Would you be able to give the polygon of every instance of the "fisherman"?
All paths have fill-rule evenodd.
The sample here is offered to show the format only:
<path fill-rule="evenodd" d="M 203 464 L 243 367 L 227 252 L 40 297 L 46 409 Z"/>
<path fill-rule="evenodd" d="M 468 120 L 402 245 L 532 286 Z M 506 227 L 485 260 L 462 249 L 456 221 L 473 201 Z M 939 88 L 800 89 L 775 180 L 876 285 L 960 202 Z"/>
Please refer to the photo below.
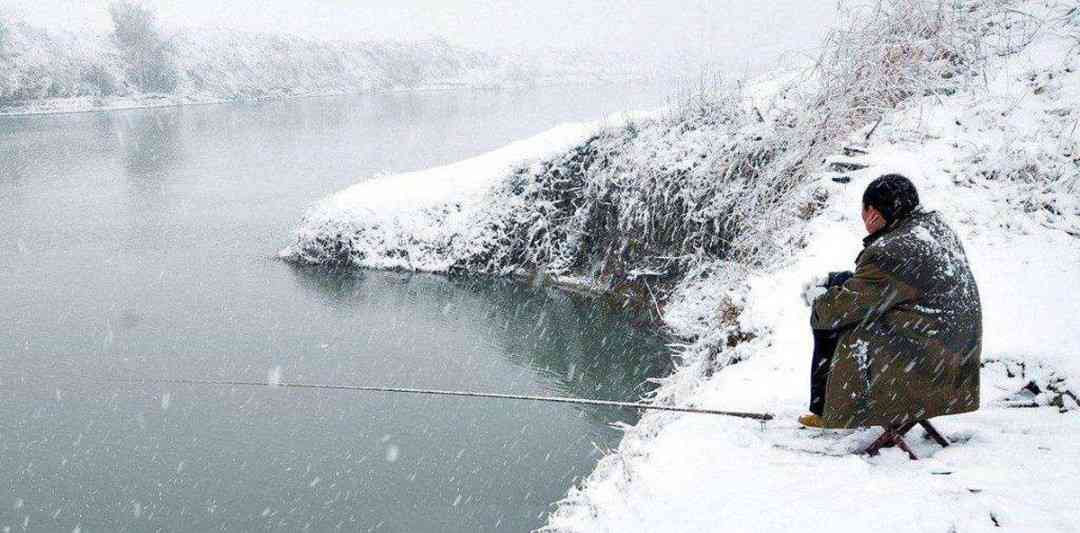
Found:
<path fill-rule="evenodd" d="M 946 415 L 978 410 L 982 328 L 980 297 L 961 242 L 936 212 L 923 210 L 914 184 L 902 175 L 888 174 L 873 180 L 862 197 L 862 218 L 868 235 L 856 262 L 856 272 L 839 272 L 823 277 L 816 292 L 806 296 L 813 301 L 811 323 L 815 342 L 811 371 L 811 413 L 798 418 L 801 425 L 817 428 L 893 427 Z"/>

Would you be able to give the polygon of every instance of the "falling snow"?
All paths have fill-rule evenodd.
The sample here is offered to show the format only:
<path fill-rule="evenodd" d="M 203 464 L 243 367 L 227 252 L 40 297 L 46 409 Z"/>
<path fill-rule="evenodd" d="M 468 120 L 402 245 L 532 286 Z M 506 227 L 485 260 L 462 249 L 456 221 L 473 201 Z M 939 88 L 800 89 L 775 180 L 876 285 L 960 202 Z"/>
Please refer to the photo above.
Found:
<path fill-rule="evenodd" d="M 275 366 L 270 368 L 267 374 L 267 384 L 271 386 L 280 386 L 282 382 L 282 366 Z"/>
<path fill-rule="evenodd" d="M 392 463 L 397 462 L 400 457 L 401 453 L 400 447 L 396 445 L 392 444 L 386 447 L 385 458 L 386 462 Z"/>

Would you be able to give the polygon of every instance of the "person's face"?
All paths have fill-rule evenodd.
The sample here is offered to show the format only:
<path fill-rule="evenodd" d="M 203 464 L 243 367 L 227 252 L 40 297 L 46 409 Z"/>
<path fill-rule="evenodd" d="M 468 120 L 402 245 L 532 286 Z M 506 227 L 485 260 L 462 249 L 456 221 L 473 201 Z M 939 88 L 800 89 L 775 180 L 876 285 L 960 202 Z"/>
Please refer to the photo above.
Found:
<path fill-rule="evenodd" d="M 862 210 L 862 217 L 867 233 L 872 235 L 884 228 L 887 223 L 881 213 L 875 208 L 868 206 L 864 206 Z"/>

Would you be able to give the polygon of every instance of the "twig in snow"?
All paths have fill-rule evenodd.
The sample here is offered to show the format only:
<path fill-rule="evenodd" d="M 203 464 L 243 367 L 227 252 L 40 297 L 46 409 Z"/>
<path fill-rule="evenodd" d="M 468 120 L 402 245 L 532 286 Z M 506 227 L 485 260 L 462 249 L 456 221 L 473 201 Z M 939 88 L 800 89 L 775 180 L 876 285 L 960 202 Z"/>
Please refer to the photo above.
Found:
<path fill-rule="evenodd" d="M 864 137 L 864 142 L 868 142 L 873 134 L 874 134 L 880 125 L 883 121 L 883 118 L 879 118 L 874 125 L 867 133 Z"/>

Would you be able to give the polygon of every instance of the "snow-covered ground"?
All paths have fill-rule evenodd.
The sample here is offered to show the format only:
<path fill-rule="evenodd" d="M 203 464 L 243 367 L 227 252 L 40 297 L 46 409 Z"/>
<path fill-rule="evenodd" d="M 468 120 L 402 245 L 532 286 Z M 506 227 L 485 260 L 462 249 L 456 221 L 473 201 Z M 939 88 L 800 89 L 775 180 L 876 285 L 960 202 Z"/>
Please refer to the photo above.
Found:
<path fill-rule="evenodd" d="M 998 524 L 1016 531 L 1080 531 L 1080 513 L 1075 490 L 1080 474 L 1080 417 L 1051 408 L 1017 409 L 1003 407 L 1003 401 L 1033 381 L 1044 390 L 1055 375 L 1066 380 L 1057 387 L 1075 392 L 1080 368 L 1080 302 L 1073 295 L 1080 286 L 1080 239 L 1033 222 L 983 190 L 956 186 L 946 169 L 955 168 L 957 151 L 945 143 L 874 146 L 867 170 L 846 174 L 856 179 L 846 185 L 826 182 L 835 199 L 808 229 L 807 246 L 781 268 L 753 276 L 745 290 L 742 329 L 760 335 L 737 349 L 746 360 L 724 369 L 705 382 L 671 384 L 686 389 L 678 399 L 694 406 L 775 413 L 779 417 L 763 430 L 755 423 L 696 416 L 649 415 L 629 432 L 618 452 L 606 458 L 582 491 L 575 491 L 552 521 L 552 529 L 582 531 L 860 531 L 873 527 L 889 531 L 988 531 Z M 887 450 L 875 459 L 849 454 L 874 439 L 881 430 L 823 432 L 799 428 L 795 417 L 807 411 L 811 341 L 808 328 L 809 310 L 800 297 L 802 283 L 823 272 L 848 269 L 861 244 L 860 196 L 869 179 L 896 170 L 914 178 L 927 207 L 941 211 L 962 236 L 981 290 L 985 313 L 984 361 L 1012 361 L 1015 378 L 1008 377 L 1002 364 L 988 364 L 983 373 L 983 409 L 973 414 L 942 419 L 936 425 L 957 444 L 943 451 L 917 437 L 911 440 L 924 460 L 912 464 L 900 450 Z M 1025 364 L 1028 373 L 1021 378 L 1016 362 Z M 1067 406 L 1076 409 L 1076 398 L 1064 397 Z"/>
<path fill-rule="evenodd" d="M 975 531 L 1004 527 L 1014 531 L 1080 531 L 1080 500 L 1075 492 L 1080 475 L 1080 328 L 1080 300 L 1074 296 L 1080 285 L 1080 119 L 1080 51 L 1071 40 L 1050 35 L 993 67 L 994 76 L 980 92 L 910 102 L 887 119 L 872 136 L 867 155 L 849 159 L 869 166 L 856 172 L 822 172 L 817 178 L 830 197 L 826 208 L 803 229 L 805 245 L 779 266 L 753 274 L 744 286 L 715 285 L 701 297 L 717 306 L 723 297 L 745 303 L 738 328 L 757 336 L 728 355 L 740 361 L 703 380 L 689 372 L 668 382 L 678 400 L 695 406 L 776 413 L 777 418 L 763 430 L 755 423 L 691 416 L 649 415 L 628 432 L 618 452 L 603 459 L 593 476 L 561 505 L 548 527 L 561 531 Z M 887 172 L 900 172 L 914 179 L 926 208 L 940 211 L 962 237 L 979 285 L 984 308 L 983 409 L 971 414 L 940 419 L 936 424 L 956 445 L 944 450 L 920 438 L 920 429 L 909 439 L 923 459 L 912 463 L 900 450 L 886 450 L 876 459 L 849 454 L 877 437 L 881 430 L 825 431 L 801 429 L 795 419 L 807 409 L 810 355 L 809 310 L 800 296 L 803 283 L 824 272 L 849 269 L 862 244 L 861 193 L 870 179 Z M 845 185 L 831 180 L 841 175 L 853 179 Z"/>
<path fill-rule="evenodd" d="M 678 370 L 657 390 L 656 401 L 721 409 L 773 412 L 778 419 L 766 424 L 703 416 L 650 413 L 627 432 L 618 450 L 604 457 L 593 474 L 561 501 L 547 528 L 553 531 L 910 531 L 971 531 L 1001 527 L 1024 531 L 1080 531 L 1080 500 L 1076 495 L 1080 458 L 1080 298 L 1080 119 L 1080 10 L 1065 2 L 1042 0 L 1017 4 L 1038 26 L 1010 22 L 1022 47 L 1007 40 L 1008 53 L 992 53 L 976 84 L 905 101 L 875 126 L 868 124 L 832 150 L 858 143 L 860 150 L 817 166 L 792 199 L 819 201 L 804 219 L 767 237 L 788 247 L 766 264 L 702 263 L 679 280 L 662 309 L 665 326 L 687 340 Z M 912 462 L 896 449 L 871 458 L 850 453 L 877 437 L 881 429 L 824 432 L 799 428 L 795 420 L 807 407 L 811 345 L 809 310 L 801 296 L 804 283 L 828 271 L 850 269 L 862 243 L 861 194 L 868 181 L 888 171 L 906 174 L 918 185 L 925 208 L 940 211 L 962 238 L 981 291 L 984 313 L 982 410 L 935 421 L 955 445 L 942 450 L 913 431 L 908 438 L 923 460 Z M 551 175 L 559 152 L 583 154 L 591 147 L 629 146 L 643 163 L 676 154 L 706 160 L 702 145 L 727 155 L 726 137 L 706 128 L 666 128 L 647 122 L 631 131 L 638 143 L 581 145 L 594 140 L 598 125 L 568 126 L 477 159 L 427 172 L 367 181 L 328 199 L 310 213 L 284 256 L 311 262 L 349 261 L 358 266 L 446 271 L 474 251 L 468 249 L 478 232 L 503 220 L 491 214 L 493 189 L 504 187 L 511 169 Z M 771 121 L 766 99 L 778 95 L 779 78 L 748 92 Z M 534 231 L 546 232 L 549 221 L 538 212 Z M 614 165 L 623 175 L 655 170 Z M 635 162 L 614 152 L 602 161 Z M 685 176 L 696 181 L 698 167 L 687 165 Z M 629 179 L 615 188 L 621 192 L 634 187 Z M 694 141 L 680 144 L 679 131 Z M 659 170 L 679 162 L 663 160 Z"/>

